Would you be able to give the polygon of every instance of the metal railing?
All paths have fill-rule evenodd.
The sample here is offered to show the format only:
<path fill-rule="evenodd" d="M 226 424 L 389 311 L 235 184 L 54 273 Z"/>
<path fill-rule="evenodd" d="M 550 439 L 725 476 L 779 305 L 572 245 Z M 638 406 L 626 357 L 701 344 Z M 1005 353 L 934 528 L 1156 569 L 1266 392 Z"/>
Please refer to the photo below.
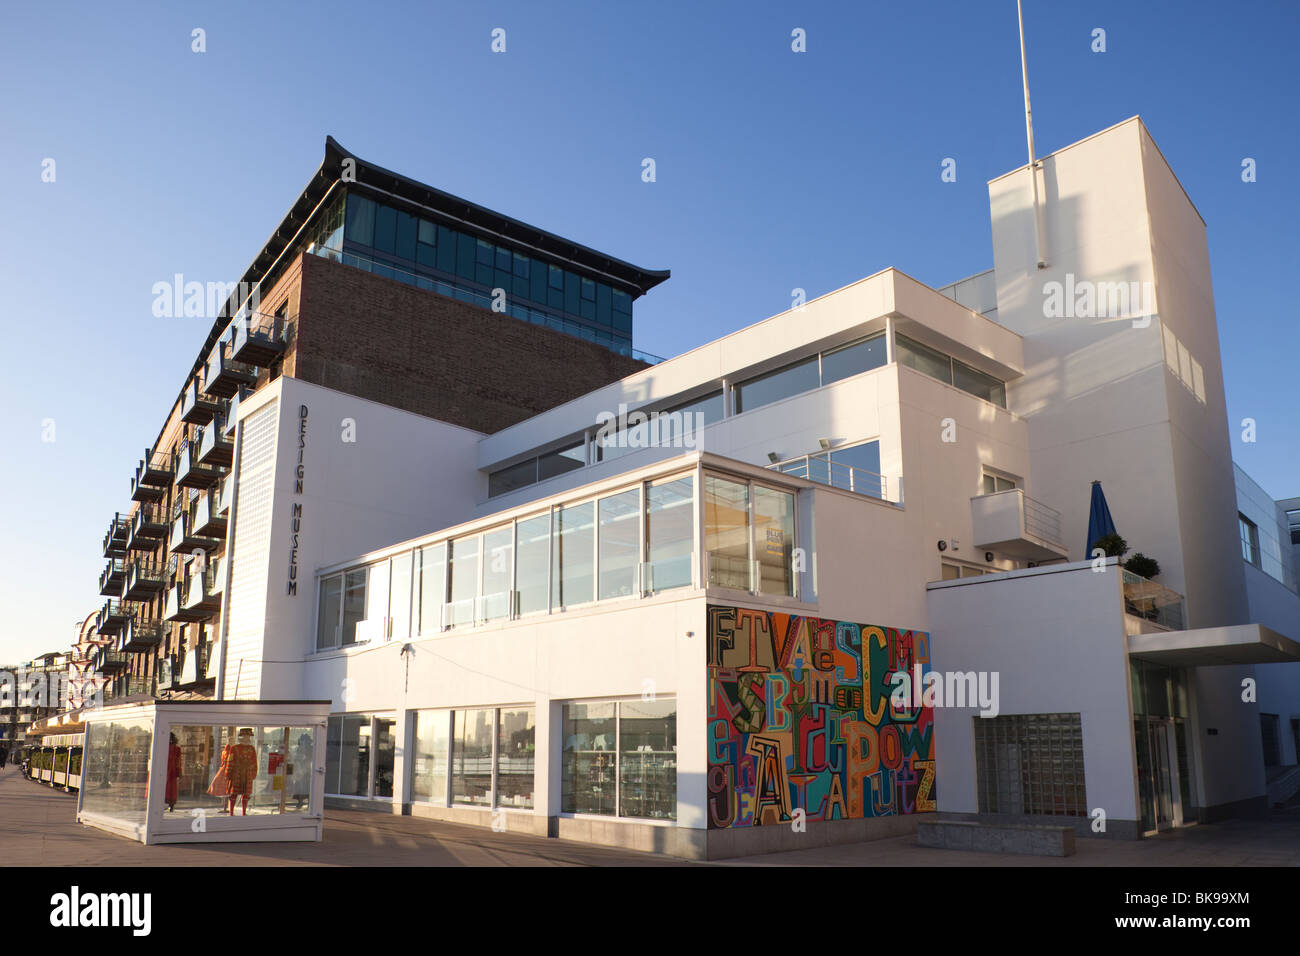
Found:
<path fill-rule="evenodd" d="M 1181 630 L 1185 628 L 1184 599 L 1182 595 L 1170 588 L 1136 574 L 1121 567 L 1121 575 L 1125 612 L 1169 630 Z"/>
<path fill-rule="evenodd" d="M 1063 543 L 1060 512 L 1030 497 L 1020 489 L 1015 489 L 1021 493 L 1023 503 L 1025 528 L 1028 533 L 1059 546 Z"/>
<path fill-rule="evenodd" d="M 884 476 L 874 472 L 832 460 L 827 453 L 800 456 L 771 464 L 767 468 L 786 474 L 882 500 L 897 502 L 898 498 L 890 496 L 888 479 Z M 901 484 L 900 478 L 896 483 L 896 490 Z"/>

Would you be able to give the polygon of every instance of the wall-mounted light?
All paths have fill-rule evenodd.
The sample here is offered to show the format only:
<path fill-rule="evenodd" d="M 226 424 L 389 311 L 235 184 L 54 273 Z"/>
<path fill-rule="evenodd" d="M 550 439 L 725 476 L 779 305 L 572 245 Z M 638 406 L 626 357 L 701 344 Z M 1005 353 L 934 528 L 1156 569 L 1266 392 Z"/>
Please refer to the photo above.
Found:
<path fill-rule="evenodd" d="M 938 550 L 941 552 L 946 551 L 948 547 L 947 540 L 940 539 L 937 543 Z"/>
<path fill-rule="evenodd" d="M 770 451 L 766 454 L 768 458 L 771 463 L 776 463 L 780 461 L 780 457 L 778 453 L 774 451 Z"/>
<path fill-rule="evenodd" d="M 831 440 L 827 438 L 820 438 L 818 441 L 819 445 L 822 450 L 828 450 L 831 446 Z"/>
<path fill-rule="evenodd" d="M 986 551 L 984 556 L 987 563 L 991 563 L 994 559 L 994 554 L 990 551 Z"/>

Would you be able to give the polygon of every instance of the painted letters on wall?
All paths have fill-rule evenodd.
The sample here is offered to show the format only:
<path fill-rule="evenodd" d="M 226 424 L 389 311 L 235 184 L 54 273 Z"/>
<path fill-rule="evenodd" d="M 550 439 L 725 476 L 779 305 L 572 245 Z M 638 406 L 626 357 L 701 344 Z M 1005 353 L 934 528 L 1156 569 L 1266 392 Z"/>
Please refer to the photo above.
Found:
<path fill-rule="evenodd" d="M 710 828 L 788 823 L 799 809 L 809 821 L 886 816 L 936 810 L 932 711 L 931 707 L 897 708 L 890 700 L 894 672 L 929 671 L 928 633 L 725 606 L 708 607 L 709 744 L 708 777 Z"/>

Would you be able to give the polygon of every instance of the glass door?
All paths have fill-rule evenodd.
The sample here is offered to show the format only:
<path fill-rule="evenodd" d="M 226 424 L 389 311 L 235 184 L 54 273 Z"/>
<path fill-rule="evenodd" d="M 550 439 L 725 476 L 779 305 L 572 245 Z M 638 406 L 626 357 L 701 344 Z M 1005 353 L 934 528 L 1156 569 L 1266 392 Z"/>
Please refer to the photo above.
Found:
<path fill-rule="evenodd" d="M 374 723 L 375 771 L 373 795 L 378 798 L 393 798 L 396 741 L 395 734 L 395 719 L 391 717 L 376 717 Z"/>

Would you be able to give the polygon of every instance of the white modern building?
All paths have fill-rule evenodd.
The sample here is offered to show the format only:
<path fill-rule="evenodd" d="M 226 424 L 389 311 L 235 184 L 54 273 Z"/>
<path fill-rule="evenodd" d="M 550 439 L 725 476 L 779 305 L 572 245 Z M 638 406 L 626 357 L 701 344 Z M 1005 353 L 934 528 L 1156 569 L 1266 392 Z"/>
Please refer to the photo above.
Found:
<path fill-rule="evenodd" d="M 1294 576 L 1254 581 L 1236 518 L 1243 486 L 1231 458 L 1204 222 L 1137 117 L 990 182 L 994 269 L 937 291 L 891 268 L 491 434 L 482 434 L 285 376 L 239 404 L 227 542 L 220 564 L 221 626 L 208 665 L 224 700 L 330 700 L 323 789 L 326 800 L 701 858 L 905 833 L 923 812 L 1063 823 L 1122 837 L 1266 808 L 1269 764 L 1297 763 L 1289 729 L 1300 713 L 1300 607 Z M 1086 554 L 1091 482 L 1102 482 L 1120 535 L 1161 566 L 1153 581 Z M 1268 762 L 1261 739 L 1262 713 L 1276 715 L 1281 750 Z M 893 695 L 897 686 L 931 685 L 944 685 L 941 697 Z M 1038 236 L 1029 175 L 1038 175 L 1044 233 Z"/>

